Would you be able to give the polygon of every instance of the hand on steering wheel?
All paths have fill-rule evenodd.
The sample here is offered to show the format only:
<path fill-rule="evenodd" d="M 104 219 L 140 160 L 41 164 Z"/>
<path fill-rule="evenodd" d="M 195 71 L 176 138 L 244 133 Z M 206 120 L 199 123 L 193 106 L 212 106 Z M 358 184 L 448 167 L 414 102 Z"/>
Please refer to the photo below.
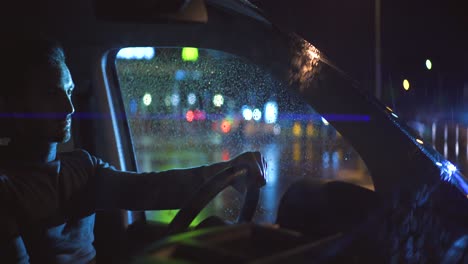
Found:
<path fill-rule="evenodd" d="M 192 197 L 181 209 L 169 225 L 168 232 L 170 234 L 181 232 L 187 229 L 189 225 L 196 216 L 216 195 L 227 187 L 232 186 L 245 195 L 244 202 L 238 220 L 239 223 L 249 221 L 253 218 L 259 199 L 259 189 L 266 183 L 265 179 L 266 165 L 265 161 L 259 152 L 249 152 L 242 154 L 230 161 L 225 169 L 219 172 L 208 180 Z"/>
<path fill-rule="evenodd" d="M 258 150 L 257 152 L 246 152 L 236 157 L 229 162 L 229 166 L 236 168 L 246 168 L 248 173 L 247 173 L 246 177 L 241 177 L 236 180 L 232 185 L 235 189 L 241 193 L 244 193 L 249 186 L 255 186 L 258 188 L 260 188 L 266 184 L 267 162 Z"/>

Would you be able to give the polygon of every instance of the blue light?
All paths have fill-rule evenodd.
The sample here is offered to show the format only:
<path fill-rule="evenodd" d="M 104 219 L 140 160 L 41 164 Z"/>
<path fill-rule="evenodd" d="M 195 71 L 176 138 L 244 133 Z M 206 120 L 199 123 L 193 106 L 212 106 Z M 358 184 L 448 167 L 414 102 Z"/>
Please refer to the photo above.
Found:
<path fill-rule="evenodd" d="M 450 161 L 446 161 L 442 164 L 441 169 L 441 175 L 443 179 L 443 180 L 450 181 L 452 180 L 452 175 L 458 170 L 455 165 L 453 165 Z"/>
<path fill-rule="evenodd" d="M 175 79 L 179 81 L 182 80 L 184 80 L 186 77 L 186 72 L 183 70 L 177 70 L 175 74 Z"/>
<path fill-rule="evenodd" d="M 133 99 L 131 99 L 129 104 L 130 112 L 131 114 L 135 114 L 136 113 L 138 109 L 138 105 L 137 100 Z"/>
<path fill-rule="evenodd" d="M 395 117 L 396 118 L 398 118 L 398 114 L 397 116 L 396 114 L 392 112 L 391 115 Z"/>
<path fill-rule="evenodd" d="M 271 124 L 276 122 L 278 117 L 278 107 L 277 103 L 272 101 L 273 102 L 267 102 L 265 105 L 265 110 L 264 108 L 265 115 L 264 117 L 265 121 L 267 124 Z"/>
<path fill-rule="evenodd" d="M 117 54 L 117 58 L 120 59 L 135 59 L 140 60 L 144 59 L 147 60 L 151 60 L 155 55 L 155 49 L 152 47 L 130 47 L 126 48 L 121 48 Z"/>

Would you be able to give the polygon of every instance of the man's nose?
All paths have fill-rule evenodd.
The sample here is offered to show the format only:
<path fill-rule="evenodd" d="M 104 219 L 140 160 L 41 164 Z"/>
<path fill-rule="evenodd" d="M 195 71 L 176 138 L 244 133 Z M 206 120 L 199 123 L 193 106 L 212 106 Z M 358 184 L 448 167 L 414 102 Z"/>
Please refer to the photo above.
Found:
<path fill-rule="evenodd" d="M 64 114 L 67 116 L 72 115 L 75 111 L 75 110 L 71 97 L 67 95 L 65 95 L 61 101 L 61 103 L 59 112 Z"/>

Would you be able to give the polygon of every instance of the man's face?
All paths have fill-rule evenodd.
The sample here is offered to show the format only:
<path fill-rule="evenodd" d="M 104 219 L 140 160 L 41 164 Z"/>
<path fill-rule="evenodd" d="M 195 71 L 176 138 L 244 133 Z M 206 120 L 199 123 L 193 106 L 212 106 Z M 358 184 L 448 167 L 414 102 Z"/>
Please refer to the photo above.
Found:
<path fill-rule="evenodd" d="M 26 74 L 28 77 L 24 87 L 25 91 L 17 94 L 21 94 L 15 101 L 17 105 L 13 107 L 21 116 L 15 120 L 15 136 L 36 140 L 50 142 L 65 142 L 69 140 L 71 136 L 71 117 L 74 112 L 74 109 L 71 98 L 74 86 L 70 72 L 65 63 L 58 65 L 38 67 Z"/>

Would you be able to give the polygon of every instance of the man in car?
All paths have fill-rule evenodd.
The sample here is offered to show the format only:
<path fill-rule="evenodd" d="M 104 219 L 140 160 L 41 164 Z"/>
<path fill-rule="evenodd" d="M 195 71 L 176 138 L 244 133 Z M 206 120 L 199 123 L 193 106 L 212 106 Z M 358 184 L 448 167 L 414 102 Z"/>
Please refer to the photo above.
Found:
<path fill-rule="evenodd" d="M 90 263 L 94 261 L 96 252 L 92 244 L 93 240 L 94 214 L 96 210 L 107 209 L 148 210 L 179 208 L 209 177 L 230 166 L 248 168 L 248 176 L 234 184 L 239 191 L 251 184 L 262 187 L 265 183 L 266 162 L 259 152 L 246 152 L 229 161 L 201 167 L 160 172 L 138 173 L 120 171 L 100 159 L 81 149 L 66 153 L 57 153 L 57 144 L 68 141 L 71 136 L 72 116 L 75 110 L 72 101 L 74 84 L 65 60 L 64 52 L 55 42 L 40 38 L 9 38 L 2 51 L 7 50 L 2 62 L 7 68 L 2 71 L 2 87 L 0 97 L 0 263 Z"/>

